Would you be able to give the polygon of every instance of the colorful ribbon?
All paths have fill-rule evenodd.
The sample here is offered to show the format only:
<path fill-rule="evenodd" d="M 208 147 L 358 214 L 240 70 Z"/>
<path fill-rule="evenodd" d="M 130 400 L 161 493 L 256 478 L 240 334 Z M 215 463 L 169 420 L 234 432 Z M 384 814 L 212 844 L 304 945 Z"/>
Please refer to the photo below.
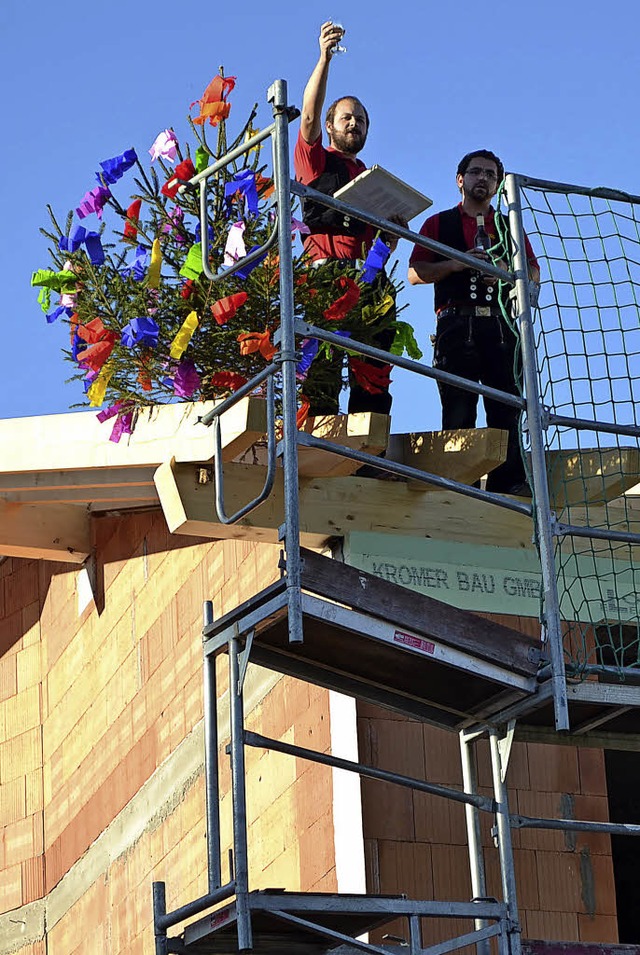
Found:
<path fill-rule="evenodd" d="M 216 301 L 211 307 L 211 311 L 216 321 L 219 325 L 225 325 L 229 319 L 234 317 L 237 311 L 247 300 L 248 296 L 246 292 L 239 292 Z"/>
<path fill-rule="evenodd" d="M 145 316 L 133 319 L 122 329 L 121 336 L 121 344 L 129 348 L 136 346 L 142 346 L 148 348 L 154 348 L 157 346 L 159 331 L 159 327 L 155 320 L 149 317 Z"/>
<path fill-rule="evenodd" d="M 174 161 L 177 155 L 178 140 L 173 129 L 168 128 L 163 130 L 159 133 L 148 151 L 151 157 L 151 162 L 154 162 L 157 158 L 162 158 L 170 162 Z"/>
<path fill-rule="evenodd" d="M 103 209 L 112 194 L 108 188 L 99 185 L 87 192 L 81 201 L 79 207 L 75 210 L 78 216 L 81 220 L 94 212 L 101 220 Z"/>
<path fill-rule="evenodd" d="M 360 289 L 356 282 L 347 276 L 340 276 L 335 280 L 335 284 L 340 288 L 345 290 L 344 294 L 340 297 L 328 308 L 323 311 L 324 318 L 329 321 L 335 321 L 343 319 L 359 301 L 360 295 Z"/>
<path fill-rule="evenodd" d="M 213 387 L 234 392 L 247 383 L 248 379 L 242 375 L 238 373 L 230 371 L 222 371 L 214 374 L 210 379 L 210 383 Z"/>
<path fill-rule="evenodd" d="M 131 148 L 117 156 L 99 163 L 103 173 L 97 172 L 96 177 L 98 183 L 102 185 L 103 180 L 108 184 L 113 184 L 119 180 L 129 168 L 133 166 L 137 160 L 135 149 Z"/>
<path fill-rule="evenodd" d="M 190 248 L 183 265 L 179 272 L 180 276 L 189 279 L 196 279 L 203 272 L 202 253 L 202 248 L 200 243 L 196 243 Z"/>
<path fill-rule="evenodd" d="M 130 204 L 126 211 L 127 220 L 126 220 L 123 234 L 125 239 L 135 240 L 137 237 L 137 229 L 140 213 L 142 200 L 138 198 Z"/>
<path fill-rule="evenodd" d="M 244 198 L 245 202 L 245 214 L 254 218 L 258 216 L 258 196 L 256 182 L 256 175 L 254 171 L 250 169 L 244 169 L 234 174 L 231 181 L 226 183 L 224 192 L 226 211 L 226 215 L 230 217 L 233 207 L 234 197 L 238 194 Z"/>
<path fill-rule="evenodd" d="M 240 354 L 245 356 L 254 353 L 259 352 L 266 361 L 270 362 L 277 351 L 271 341 L 269 331 L 262 332 L 264 333 L 256 332 L 241 333 L 237 337 L 240 347 Z"/>
<path fill-rule="evenodd" d="M 198 125 L 203 125 L 208 119 L 212 126 L 216 126 L 220 121 L 228 117 L 230 110 L 230 105 L 227 101 L 228 96 L 235 86 L 236 77 L 227 77 L 215 76 L 205 90 L 200 100 L 195 101 L 191 104 L 190 109 L 198 102 L 200 109 L 200 115 L 194 118 L 193 122 Z"/>
<path fill-rule="evenodd" d="M 157 289 L 160 283 L 162 262 L 162 256 L 159 238 L 155 238 L 153 242 L 151 252 L 151 257 L 148 271 L 147 282 L 148 289 Z"/>
<path fill-rule="evenodd" d="M 147 247 L 140 245 L 136 248 L 133 261 L 125 267 L 119 270 L 121 277 L 126 278 L 132 277 L 135 282 L 140 282 L 144 279 L 148 265 L 149 251 Z"/>
<path fill-rule="evenodd" d="M 161 190 L 162 194 L 172 199 L 176 196 L 181 185 L 189 180 L 195 175 L 196 171 L 191 159 L 187 158 L 175 167 L 174 175 L 168 179 Z"/>
<path fill-rule="evenodd" d="M 191 398 L 196 391 L 201 387 L 201 378 L 192 361 L 185 360 L 180 363 L 177 369 L 173 381 L 174 391 L 175 395 L 183 398 Z"/>
<path fill-rule="evenodd" d="M 356 381 L 364 390 L 370 394 L 381 394 L 387 389 L 390 383 L 390 379 L 391 365 L 375 366 L 352 355 L 349 358 L 349 363 L 350 369 Z"/>
<path fill-rule="evenodd" d="M 193 310 L 186 318 L 172 342 L 170 348 L 170 357 L 176 360 L 181 358 L 199 324 L 197 313 Z"/>
<path fill-rule="evenodd" d="M 383 269 L 385 264 L 391 253 L 391 251 L 387 245 L 382 239 L 378 238 L 371 247 L 364 262 L 363 269 L 361 275 L 362 280 L 368 283 L 372 283 L 378 273 Z"/>

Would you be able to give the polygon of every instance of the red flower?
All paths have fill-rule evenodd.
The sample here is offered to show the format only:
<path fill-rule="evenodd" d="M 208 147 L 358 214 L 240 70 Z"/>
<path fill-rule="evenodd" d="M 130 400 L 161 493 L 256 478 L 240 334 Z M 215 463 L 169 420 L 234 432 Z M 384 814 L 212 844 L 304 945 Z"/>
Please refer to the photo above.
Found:
<path fill-rule="evenodd" d="M 224 325 L 230 319 L 234 317 L 237 311 L 247 300 L 248 296 L 246 292 L 239 292 L 216 301 L 211 307 L 211 311 L 216 321 L 219 325 Z"/>
<path fill-rule="evenodd" d="M 350 368 L 357 383 L 366 391 L 371 394 L 381 394 L 389 386 L 390 382 L 391 365 L 376 366 L 362 359 L 351 356 L 349 359 Z"/>
<path fill-rule="evenodd" d="M 340 276 L 335 283 L 339 288 L 346 290 L 343 295 L 339 298 L 328 308 L 324 310 L 323 315 L 326 320 L 331 321 L 336 321 L 345 318 L 348 313 L 357 303 L 360 297 L 360 289 L 354 280 L 346 276 Z"/>
<path fill-rule="evenodd" d="M 235 392 L 249 380 L 240 374 L 230 371 L 222 371 L 213 375 L 210 379 L 210 383 L 215 388 Z"/>
<path fill-rule="evenodd" d="M 197 173 L 191 159 L 188 158 L 175 167 L 174 174 L 165 184 L 161 190 L 162 194 L 170 198 L 174 198 L 177 194 L 178 190 L 182 184 L 192 178 Z"/>

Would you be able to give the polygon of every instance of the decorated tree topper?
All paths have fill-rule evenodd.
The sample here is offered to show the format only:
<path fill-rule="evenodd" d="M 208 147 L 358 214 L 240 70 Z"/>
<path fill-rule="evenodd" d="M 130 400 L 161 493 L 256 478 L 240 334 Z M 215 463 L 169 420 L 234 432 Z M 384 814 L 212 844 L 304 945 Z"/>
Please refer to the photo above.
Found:
<path fill-rule="evenodd" d="M 111 440 L 132 432 L 139 409 L 158 403 L 221 398 L 238 389 L 268 364 L 276 353 L 272 337 L 279 324 L 279 261 L 274 252 L 259 256 L 228 276 L 225 271 L 262 246 L 274 227 L 273 182 L 257 146 L 219 171 L 208 187 L 208 270 L 221 277 L 212 282 L 203 273 L 198 194 L 180 186 L 254 134 L 255 107 L 233 141 L 228 143 L 227 126 L 235 77 L 219 76 L 213 78 L 199 101 L 200 115 L 189 120 L 190 140 L 180 140 L 172 127 L 161 130 L 147 150 L 147 168 L 134 148 L 100 162 L 95 180 L 61 228 L 50 206 L 52 227 L 45 231 L 54 268 L 35 271 L 31 283 L 40 289 L 39 301 L 48 323 L 63 321 L 68 325 L 70 340 L 66 355 L 74 368 L 70 380 L 80 385 L 84 403 L 100 409 L 99 419 L 112 422 Z M 363 269 L 347 268 L 338 276 L 331 270 L 313 268 L 304 254 L 293 255 L 295 314 L 312 324 L 370 344 L 382 326 L 397 330 L 393 351 L 419 357 L 411 327 L 387 316 L 399 287 L 392 274 L 386 283 L 375 280 L 386 259 L 380 242 L 370 250 Z M 315 358 L 328 347 L 312 339 L 301 343 L 298 370 L 301 409 L 305 408 L 305 379 Z M 351 357 L 351 371 L 369 391 L 385 385 L 389 377 L 371 377 L 367 364 Z M 286 210 L 292 236 L 307 228 Z M 215 127 L 215 145 L 208 142 L 207 131 Z"/>

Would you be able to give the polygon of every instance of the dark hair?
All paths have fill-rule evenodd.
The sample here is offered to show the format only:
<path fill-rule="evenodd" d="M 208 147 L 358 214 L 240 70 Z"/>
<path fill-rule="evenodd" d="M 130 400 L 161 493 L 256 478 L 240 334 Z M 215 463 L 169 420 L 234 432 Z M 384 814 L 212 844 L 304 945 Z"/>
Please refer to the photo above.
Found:
<path fill-rule="evenodd" d="M 498 182 L 502 181 L 504 177 L 504 167 L 499 157 L 489 150 L 484 149 L 480 149 L 466 154 L 459 162 L 456 175 L 460 175 L 464 176 L 472 160 L 477 157 L 485 158 L 494 162 L 497 166 Z"/>
<path fill-rule="evenodd" d="M 359 105 L 364 112 L 368 130 L 369 126 L 369 116 L 365 106 L 359 99 L 358 97 L 350 95 L 346 95 L 340 97 L 329 106 L 326 113 L 325 120 L 329 124 L 333 125 L 336 108 L 342 101 L 349 100 Z"/>

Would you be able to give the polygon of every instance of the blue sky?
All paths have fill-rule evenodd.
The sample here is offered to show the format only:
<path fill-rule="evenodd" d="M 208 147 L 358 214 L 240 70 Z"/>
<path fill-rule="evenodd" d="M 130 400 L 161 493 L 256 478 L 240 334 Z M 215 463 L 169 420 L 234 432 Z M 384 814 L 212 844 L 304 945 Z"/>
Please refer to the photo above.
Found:
<path fill-rule="evenodd" d="M 3 225 L 0 236 L 4 283 L 3 347 L 0 351 L 0 418 L 63 412 L 82 398 L 74 386 L 64 383 L 71 367 L 61 357 L 67 329 L 46 324 L 29 281 L 33 269 L 50 266 L 39 227 L 47 224 L 46 203 L 51 203 L 62 221 L 90 186 L 98 162 L 134 145 L 142 156 L 160 129 L 171 125 L 181 135 L 189 103 L 199 97 L 220 64 L 237 79 L 230 122 L 244 120 L 253 101 L 260 103 L 259 126 L 271 120 L 264 93 L 275 77 L 288 80 L 290 101 L 299 106 L 306 79 L 317 58 L 317 33 L 322 19 L 340 19 L 346 27 L 348 53 L 333 60 L 328 97 L 357 93 L 371 114 L 371 132 L 362 157 L 369 165 L 376 161 L 432 197 L 435 210 L 456 203 L 455 170 L 459 158 L 471 148 L 488 147 L 499 153 L 508 169 L 543 178 L 640 192 L 638 172 L 639 135 L 634 106 L 638 87 L 637 2 L 626 0 L 590 7 L 575 0 L 541 0 L 537 3 L 410 0 L 394 5 L 375 0 L 318 6 L 283 0 L 275 4 L 178 5 L 165 0 L 95 4 L 74 0 L 46 5 L 3 0 L 0 9 L 0 78 L 3 96 L 3 173 L 0 184 Z M 411 381 L 397 370 L 394 375 L 393 431 L 438 428 L 439 404 L 435 383 Z M 430 361 L 429 335 L 434 325 L 431 288 L 406 289 L 403 298 L 410 306 L 402 316 L 413 324 L 426 358 Z M 397 255 L 404 276 L 410 248 L 401 243 Z"/>

